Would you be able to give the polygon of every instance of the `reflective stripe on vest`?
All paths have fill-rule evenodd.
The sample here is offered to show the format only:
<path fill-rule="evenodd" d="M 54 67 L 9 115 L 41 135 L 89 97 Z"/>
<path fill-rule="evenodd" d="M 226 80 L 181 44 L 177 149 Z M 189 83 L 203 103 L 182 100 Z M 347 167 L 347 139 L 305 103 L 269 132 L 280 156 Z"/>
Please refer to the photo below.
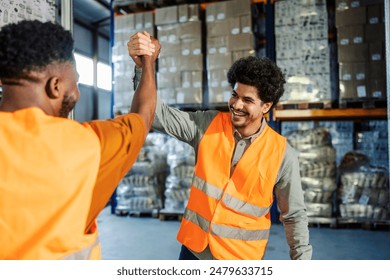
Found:
<path fill-rule="evenodd" d="M 266 215 L 270 211 L 270 207 L 262 208 L 244 201 L 238 199 L 226 193 L 223 199 L 224 204 L 230 208 L 242 213 L 254 216 L 259 217 Z M 209 196 L 217 200 L 220 200 L 224 192 L 219 188 L 211 184 L 206 182 L 200 178 L 195 175 L 193 181 L 193 186 L 198 189 L 202 191 Z"/>
<path fill-rule="evenodd" d="M 248 230 L 232 227 L 214 224 L 212 224 L 212 228 L 211 233 L 217 236 L 225 238 L 237 239 L 249 241 L 250 240 L 264 240 L 268 239 L 269 234 L 269 230 Z M 200 215 L 190 209 L 186 208 L 184 215 L 184 218 L 199 226 L 201 229 L 207 233 L 209 230 L 210 221 L 209 221 Z"/>
<path fill-rule="evenodd" d="M 60 259 L 63 260 L 89 260 L 91 257 L 91 255 L 93 248 L 99 245 L 100 241 L 98 237 L 96 237 L 95 242 L 91 245 L 78 251 L 72 253 Z"/>

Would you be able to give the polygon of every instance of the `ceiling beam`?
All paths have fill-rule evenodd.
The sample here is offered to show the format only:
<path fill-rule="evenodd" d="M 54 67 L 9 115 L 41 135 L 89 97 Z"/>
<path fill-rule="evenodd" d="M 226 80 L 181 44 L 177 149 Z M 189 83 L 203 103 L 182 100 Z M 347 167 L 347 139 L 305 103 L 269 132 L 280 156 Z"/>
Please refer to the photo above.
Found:
<path fill-rule="evenodd" d="M 110 8 L 110 4 L 103 0 L 95 0 L 96 2 L 100 4 L 100 5 L 104 7 L 108 10 L 110 11 L 111 7 Z"/>

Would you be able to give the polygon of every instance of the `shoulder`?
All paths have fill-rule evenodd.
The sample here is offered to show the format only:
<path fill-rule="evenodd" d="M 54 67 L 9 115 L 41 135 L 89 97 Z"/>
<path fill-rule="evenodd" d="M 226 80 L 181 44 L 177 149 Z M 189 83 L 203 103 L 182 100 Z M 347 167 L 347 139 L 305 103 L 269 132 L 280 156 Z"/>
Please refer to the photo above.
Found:
<path fill-rule="evenodd" d="M 138 143 L 141 145 L 146 137 L 145 132 L 145 125 L 143 120 L 140 115 L 133 113 L 121 115 L 112 119 L 104 120 L 96 120 L 84 123 L 83 125 L 91 128 L 97 135 L 101 141 L 104 139 L 109 139 L 112 143 L 116 141 L 123 144 L 127 141 L 131 139 L 132 143 Z"/>

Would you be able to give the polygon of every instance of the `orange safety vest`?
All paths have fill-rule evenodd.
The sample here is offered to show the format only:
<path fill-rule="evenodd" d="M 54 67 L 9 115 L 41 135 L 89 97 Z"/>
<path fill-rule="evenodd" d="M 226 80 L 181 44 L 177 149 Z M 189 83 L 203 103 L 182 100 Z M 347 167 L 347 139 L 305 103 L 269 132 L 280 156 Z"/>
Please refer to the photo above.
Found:
<path fill-rule="evenodd" d="M 98 138 L 89 125 L 83 125 L 71 120 L 49 116 L 37 108 L 28 108 L 11 113 L 5 112 L 0 112 L 1 131 L 0 142 L 0 259 L 101 259 L 100 248 L 96 225 L 86 235 L 85 230 L 86 222 L 100 161 L 100 144 Z"/>
<path fill-rule="evenodd" d="M 234 151 L 235 142 L 229 113 L 218 113 L 207 129 L 199 145 L 194 177 L 191 187 L 189 199 L 177 237 L 178 241 L 195 252 L 202 252 L 208 244 L 213 256 L 217 259 L 233 260 L 238 259 L 262 259 L 267 244 L 271 222 L 270 217 L 270 211 L 273 201 L 273 191 L 278 171 L 285 153 L 286 139 L 274 131 L 267 125 L 259 136 L 246 151 L 236 166 L 231 178 L 230 173 L 231 158 Z"/>

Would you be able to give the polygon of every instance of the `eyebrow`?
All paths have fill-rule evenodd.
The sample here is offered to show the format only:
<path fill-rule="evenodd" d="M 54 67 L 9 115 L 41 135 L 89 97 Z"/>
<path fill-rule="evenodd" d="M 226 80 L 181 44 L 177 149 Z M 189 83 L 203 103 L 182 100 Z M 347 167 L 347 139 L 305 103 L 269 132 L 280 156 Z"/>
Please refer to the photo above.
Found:
<path fill-rule="evenodd" d="M 257 100 L 255 99 L 254 99 L 250 96 L 244 96 L 240 98 L 243 98 L 247 100 L 250 100 L 254 102 Z M 239 94 L 233 89 L 232 92 L 236 94 L 237 95 Z"/>

